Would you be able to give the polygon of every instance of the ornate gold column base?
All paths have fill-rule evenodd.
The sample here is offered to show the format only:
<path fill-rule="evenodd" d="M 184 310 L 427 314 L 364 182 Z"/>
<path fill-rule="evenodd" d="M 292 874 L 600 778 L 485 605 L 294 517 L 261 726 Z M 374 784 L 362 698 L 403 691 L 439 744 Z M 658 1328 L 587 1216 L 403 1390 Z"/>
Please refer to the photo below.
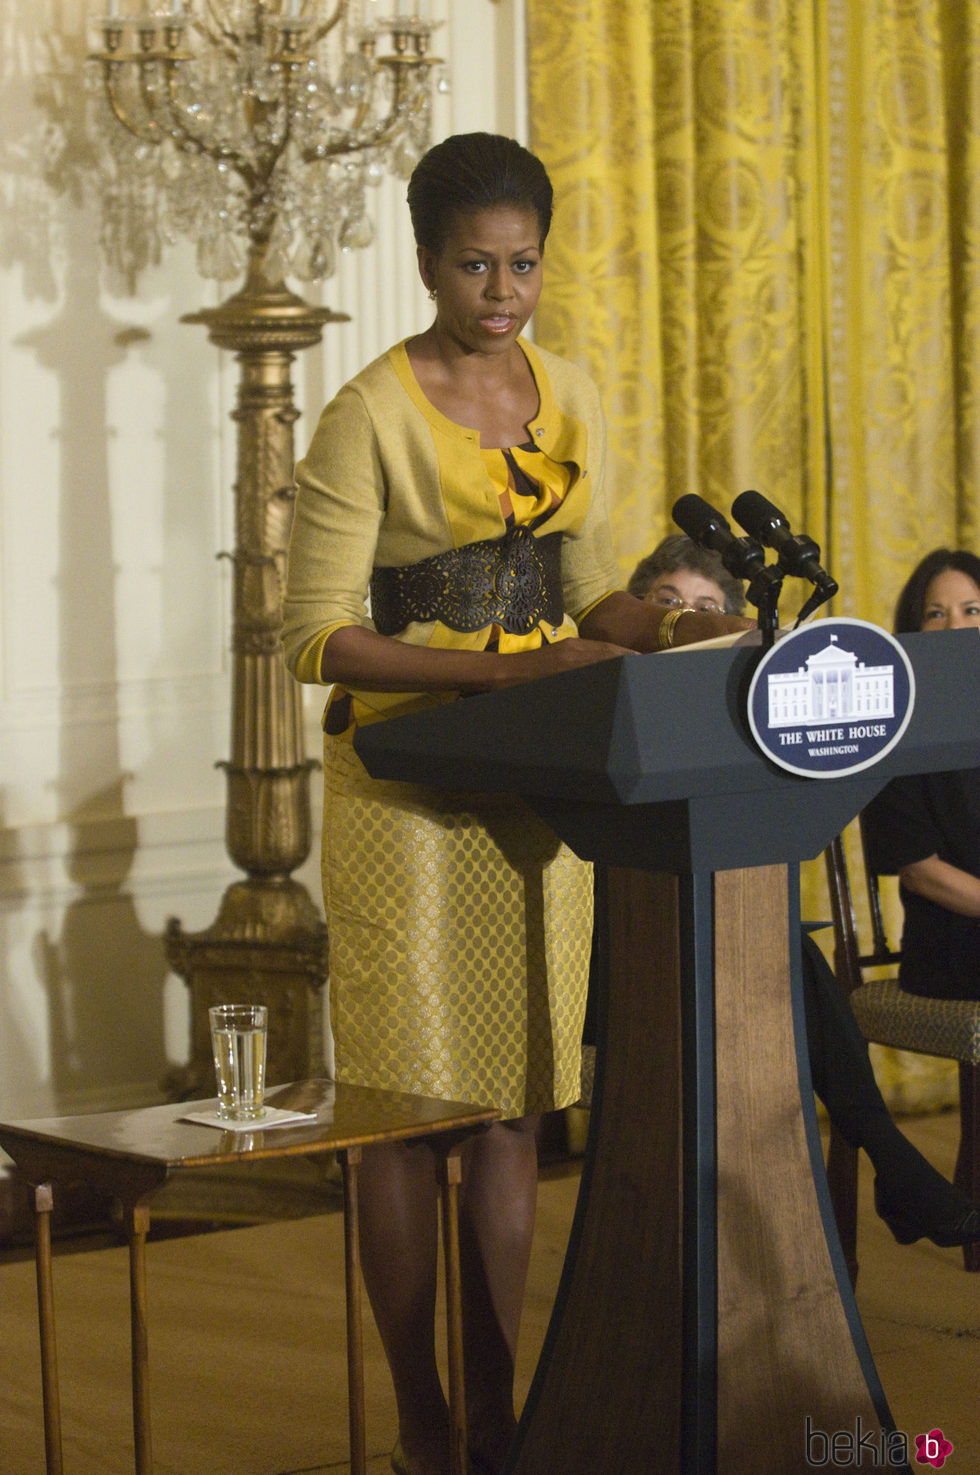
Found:
<path fill-rule="evenodd" d="M 327 930 L 303 885 L 290 879 L 251 878 L 230 884 L 223 897 L 217 918 L 205 931 L 186 934 L 175 917 L 168 922 L 164 946 L 169 964 L 189 985 L 192 1035 L 189 1064 L 173 1070 L 164 1086 L 177 1099 L 214 1095 L 214 1070 L 207 1011 L 212 1004 L 242 1002 L 265 1004 L 269 1011 L 267 1078 L 269 1085 L 321 1075 L 324 1071 L 323 986 L 327 969 Z"/>

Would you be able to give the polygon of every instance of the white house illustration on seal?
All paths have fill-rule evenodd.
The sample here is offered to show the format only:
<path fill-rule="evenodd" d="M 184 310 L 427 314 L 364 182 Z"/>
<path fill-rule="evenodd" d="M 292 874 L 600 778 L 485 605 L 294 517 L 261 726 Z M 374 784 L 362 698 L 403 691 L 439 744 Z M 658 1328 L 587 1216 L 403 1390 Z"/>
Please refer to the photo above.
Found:
<path fill-rule="evenodd" d="M 872 717 L 889 718 L 894 716 L 894 666 L 890 665 L 866 667 L 854 654 L 843 649 L 837 643 L 837 635 L 831 635 L 829 645 L 807 658 L 806 664 L 795 672 L 768 675 L 769 728 L 805 723 L 827 725 L 843 720 Z"/>

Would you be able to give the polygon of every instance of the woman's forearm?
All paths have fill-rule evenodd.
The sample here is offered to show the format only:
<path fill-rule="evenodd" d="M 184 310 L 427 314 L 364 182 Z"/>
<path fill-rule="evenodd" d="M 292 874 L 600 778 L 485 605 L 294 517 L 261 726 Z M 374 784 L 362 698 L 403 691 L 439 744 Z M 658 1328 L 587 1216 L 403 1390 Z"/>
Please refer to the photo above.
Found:
<path fill-rule="evenodd" d="M 669 612 L 621 592 L 613 592 L 595 606 L 581 622 L 580 638 L 567 639 L 526 651 L 505 654 L 489 651 L 450 650 L 413 645 L 356 625 L 342 626 L 325 641 L 321 661 L 321 680 L 371 691 L 456 691 L 469 693 L 493 690 L 631 652 L 650 652 L 660 649 L 660 623 Z M 686 610 L 674 621 L 670 644 L 691 643 L 750 627 L 754 622 L 737 617 Z"/>
<path fill-rule="evenodd" d="M 622 590 L 607 596 L 584 617 L 580 624 L 580 633 L 588 639 L 612 641 L 635 651 L 648 652 L 661 650 L 660 627 L 664 617 L 674 612 L 638 599 Z M 734 632 L 754 628 L 755 622 L 747 618 L 703 611 L 684 610 L 673 624 L 669 644 L 678 645 L 694 643 Z"/>
<path fill-rule="evenodd" d="M 367 691 L 459 692 L 472 693 L 495 690 L 624 654 L 624 649 L 613 644 L 577 639 L 567 639 L 526 651 L 504 654 L 492 651 L 451 650 L 411 645 L 357 625 L 339 627 L 325 642 L 321 660 L 321 680 Z"/>
<path fill-rule="evenodd" d="M 980 879 L 934 855 L 903 868 L 898 874 L 905 888 L 951 911 L 967 917 L 980 918 Z"/>

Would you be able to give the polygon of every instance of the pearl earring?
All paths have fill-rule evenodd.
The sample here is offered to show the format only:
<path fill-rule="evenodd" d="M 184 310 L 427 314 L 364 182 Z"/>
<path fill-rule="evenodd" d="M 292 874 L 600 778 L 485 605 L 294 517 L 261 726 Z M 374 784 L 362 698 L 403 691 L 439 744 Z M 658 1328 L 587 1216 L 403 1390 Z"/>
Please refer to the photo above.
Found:
<path fill-rule="evenodd" d="M 431 301 L 435 301 L 437 295 L 436 290 L 437 289 L 433 288 L 428 291 L 428 299 Z"/>

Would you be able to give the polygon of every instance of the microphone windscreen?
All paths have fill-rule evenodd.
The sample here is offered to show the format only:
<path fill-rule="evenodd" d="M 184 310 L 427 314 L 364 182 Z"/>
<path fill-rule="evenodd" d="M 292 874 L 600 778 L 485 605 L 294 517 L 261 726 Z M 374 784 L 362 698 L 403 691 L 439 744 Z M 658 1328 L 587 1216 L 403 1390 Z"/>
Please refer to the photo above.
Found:
<path fill-rule="evenodd" d="M 714 528 L 727 525 L 719 513 L 698 494 L 685 494 L 674 503 L 672 510 L 672 516 L 679 527 L 696 542 L 700 542 L 702 538 Z"/>
<path fill-rule="evenodd" d="M 766 541 L 764 534 L 774 526 L 788 528 L 788 523 L 785 517 L 774 504 L 757 491 L 747 490 L 738 496 L 733 503 L 732 512 L 739 524 L 751 535 Z"/>

